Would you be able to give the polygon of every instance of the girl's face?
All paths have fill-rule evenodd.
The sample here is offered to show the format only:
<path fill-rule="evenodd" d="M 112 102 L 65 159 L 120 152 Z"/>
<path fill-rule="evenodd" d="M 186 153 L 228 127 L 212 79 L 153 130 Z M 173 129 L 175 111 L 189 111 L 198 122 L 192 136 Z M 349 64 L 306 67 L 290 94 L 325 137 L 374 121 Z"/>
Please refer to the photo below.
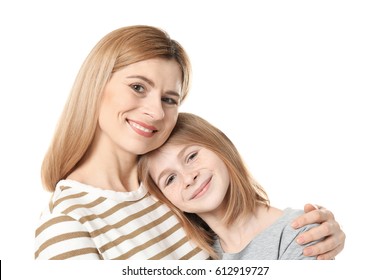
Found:
<path fill-rule="evenodd" d="M 179 103 L 181 94 L 182 76 L 178 63 L 174 60 L 156 58 L 135 63 L 128 66 L 114 73 L 105 87 L 103 94 L 102 101 L 99 113 L 98 124 L 99 128 L 95 137 L 95 142 L 107 147 L 111 150 L 119 149 L 137 155 L 143 154 L 160 146 L 167 138 L 171 132 L 177 120 Z"/>
<path fill-rule="evenodd" d="M 228 189 L 230 180 L 227 168 L 223 161 L 213 152 L 201 146 L 189 145 L 175 145 L 168 143 L 152 154 L 149 161 L 149 172 L 153 180 L 167 198 L 177 207 L 184 212 L 200 214 L 211 213 L 223 209 L 223 202 Z"/>

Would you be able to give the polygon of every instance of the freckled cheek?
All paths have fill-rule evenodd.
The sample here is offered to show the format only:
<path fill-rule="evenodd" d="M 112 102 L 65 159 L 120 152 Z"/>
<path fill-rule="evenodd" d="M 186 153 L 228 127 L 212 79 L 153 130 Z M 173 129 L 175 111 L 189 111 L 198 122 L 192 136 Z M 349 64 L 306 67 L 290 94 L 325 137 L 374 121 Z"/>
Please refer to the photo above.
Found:
<path fill-rule="evenodd" d="M 177 191 L 173 191 L 175 192 L 172 192 L 167 196 L 168 198 L 174 205 L 179 206 L 182 204 L 183 200 L 183 198 L 182 198 L 180 193 Z"/>
<path fill-rule="evenodd" d="M 171 203 L 176 206 L 179 207 L 181 206 L 181 202 L 175 195 L 171 196 L 173 195 L 166 195 L 166 196 Z"/>

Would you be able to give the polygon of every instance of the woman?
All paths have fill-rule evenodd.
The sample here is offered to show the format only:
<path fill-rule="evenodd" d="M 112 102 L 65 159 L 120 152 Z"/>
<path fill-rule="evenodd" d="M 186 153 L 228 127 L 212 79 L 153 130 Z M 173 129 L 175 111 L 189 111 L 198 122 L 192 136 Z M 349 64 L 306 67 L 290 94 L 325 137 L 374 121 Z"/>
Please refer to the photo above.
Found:
<path fill-rule="evenodd" d="M 139 176 L 146 186 L 151 194 L 161 201 L 165 202 L 179 218 L 189 237 L 214 258 L 229 259 L 265 259 L 278 260 L 316 259 L 312 256 L 303 256 L 303 246 L 294 241 L 300 232 L 306 231 L 315 225 L 308 225 L 297 230 L 290 226 L 293 219 L 302 214 L 303 211 L 288 208 L 283 211 L 271 206 L 266 192 L 251 176 L 235 146 L 224 133 L 200 117 L 187 113 L 180 113 L 177 123 L 167 142 L 161 147 L 141 157 L 139 164 Z"/>
<path fill-rule="evenodd" d="M 188 94 L 191 70 L 188 56 L 180 44 L 173 40 L 162 30 L 148 26 L 130 26 L 115 30 L 101 39 L 87 57 L 78 74 L 48 151 L 42 163 L 42 180 L 46 189 L 53 192 L 48 209 L 43 212 L 36 233 L 36 259 L 205 259 L 209 257 L 207 253 L 191 243 L 176 218 L 167 206 L 149 196 L 137 177 L 137 161 L 139 156 L 159 147 L 167 139 L 177 120 L 178 107 Z M 329 259 L 339 252 L 344 243 L 344 234 L 328 210 L 317 210 L 300 217 L 300 222 L 324 222 L 305 238 L 309 241 L 330 235 L 312 254 L 324 254 Z"/>

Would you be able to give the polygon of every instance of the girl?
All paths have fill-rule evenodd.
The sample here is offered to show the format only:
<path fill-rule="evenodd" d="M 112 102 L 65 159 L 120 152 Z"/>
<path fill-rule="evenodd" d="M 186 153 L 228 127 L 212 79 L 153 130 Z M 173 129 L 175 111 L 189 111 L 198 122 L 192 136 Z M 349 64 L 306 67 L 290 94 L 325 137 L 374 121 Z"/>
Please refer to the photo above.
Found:
<path fill-rule="evenodd" d="M 139 164 L 139 170 L 140 178 L 148 188 L 150 193 L 168 205 L 175 213 L 181 222 L 187 233 L 197 244 L 215 258 L 230 259 L 315 259 L 315 257 L 304 257 L 303 252 L 303 246 L 297 244 L 295 240 L 300 232 L 308 230 L 314 225 L 308 225 L 298 230 L 293 229 L 289 224 L 304 211 L 290 209 L 280 210 L 271 206 L 266 192 L 254 179 L 250 174 L 235 147 L 225 134 L 200 117 L 187 113 L 180 113 L 177 124 L 167 142 L 160 148 L 141 157 Z"/>

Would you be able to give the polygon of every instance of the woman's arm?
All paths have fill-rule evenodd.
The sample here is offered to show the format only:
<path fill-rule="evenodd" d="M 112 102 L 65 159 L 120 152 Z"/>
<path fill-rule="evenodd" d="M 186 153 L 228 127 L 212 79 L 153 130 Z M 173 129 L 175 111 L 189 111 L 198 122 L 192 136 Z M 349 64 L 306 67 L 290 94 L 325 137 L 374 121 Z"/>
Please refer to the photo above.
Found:
<path fill-rule="evenodd" d="M 35 259 L 40 259 L 47 260 L 51 259 L 56 260 L 73 259 L 96 260 L 101 259 L 99 252 L 90 235 L 90 234 L 80 222 L 68 216 L 61 214 L 57 215 L 53 214 L 40 221 L 35 233 Z"/>
<path fill-rule="evenodd" d="M 304 249 L 304 255 L 309 256 L 313 256 L 317 255 L 317 259 L 322 260 L 327 260 L 332 259 L 343 250 L 346 236 L 340 227 L 339 223 L 336 221 L 332 212 L 323 207 L 317 207 L 311 204 L 306 204 L 304 208 L 305 214 L 295 219 L 291 225 L 293 228 L 297 229 L 305 225 L 315 223 L 321 224 L 299 235 L 296 240 L 300 244 L 304 244 L 324 238 L 317 243 Z"/>

